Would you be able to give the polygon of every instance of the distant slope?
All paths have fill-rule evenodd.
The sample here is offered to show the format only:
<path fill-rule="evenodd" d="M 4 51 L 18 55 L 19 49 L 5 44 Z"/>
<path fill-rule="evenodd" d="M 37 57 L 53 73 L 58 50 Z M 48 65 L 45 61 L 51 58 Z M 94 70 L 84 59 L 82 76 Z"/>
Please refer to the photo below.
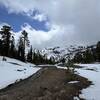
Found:
<path fill-rule="evenodd" d="M 57 61 L 61 61 L 62 57 L 63 58 L 67 59 L 69 55 L 72 59 L 73 57 L 77 51 L 82 50 L 85 48 L 81 46 L 74 46 L 70 45 L 72 46 L 59 47 L 61 46 L 50 48 L 46 48 L 42 50 L 41 49 L 41 54 L 44 55 L 45 55 L 49 58 L 52 57 Z"/>
<path fill-rule="evenodd" d="M 61 47 L 60 46 L 49 48 L 44 48 L 44 49 L 40 51 L 42 55 L 43 55 L 47 56 L 48 60 L 50 57 L 56 59 L 54 60 L 60 62 L 61 60 L 61 59 L 65 58 L 67 61 L 67 59 L 70 55 L 71 60 L 77 52 L 84 52 L 87 48 L 91 48 L 89 49 L 97 47 L 95 46 L 97 45 L 92 45 L 87 47 L 74 45 L 74 47 L 72 44 L 71 46 L 67 46 Z"/>

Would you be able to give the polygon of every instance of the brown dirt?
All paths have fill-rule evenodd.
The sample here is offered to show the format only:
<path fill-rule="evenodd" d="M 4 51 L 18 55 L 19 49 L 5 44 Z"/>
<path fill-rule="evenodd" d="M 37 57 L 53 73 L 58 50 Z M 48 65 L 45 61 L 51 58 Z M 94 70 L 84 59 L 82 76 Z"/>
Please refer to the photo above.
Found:
<path fill-rule="evenodd" d="M 72 73 L 67 71 L 67 70 L 52 68 L 45 68 L 43 69 L 42 69 L 35 74 L 29 78 L 13 85 L 8 86 L 7 88 L 0 91 L 0 100 L 73 100 L 73 97 L 76 96 L 78 97 L 80 92 L 83 88 L 86 88 L 92 83 L 86 79 L 78 75 L 72 74 Z M 79 81 L 78 83 L 70 84 L 67 82 L 71 82 L 69 81 Z M 81 98 L 80 100 L 82 100 Z"/>

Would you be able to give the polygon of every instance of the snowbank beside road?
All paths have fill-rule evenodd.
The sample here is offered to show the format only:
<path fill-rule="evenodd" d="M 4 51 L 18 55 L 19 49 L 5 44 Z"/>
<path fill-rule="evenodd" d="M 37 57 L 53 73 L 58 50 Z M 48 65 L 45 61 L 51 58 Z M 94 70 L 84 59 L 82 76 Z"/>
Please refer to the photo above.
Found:
<path fill-rule="evenodd" d="M 78 72 L 79 76 L 80 75 L 87 78 L 94 83 L 93 84 L 93 86 L 92 84 L 89 88 L 82 90 L 82 94 L 79 96 L 85 98 L 87 100 L 100 100 L 100 64 L 78 64 L 76 65 L 81 66 L 83 67 L 75 70 Z"/>
<path fill-rule="evenodd" d="M 36 66 L 34 64 L 26 63 L 20 61 L 15 59 L 13 59 L 6 57 L 7 61 L 2 61 L 2 57 L 0 55 L 0 89 L 2 89 L 8 86 L 9 85 L 19 81 L 23 79 L 25 79 L 29 77 L 38 71 L 40 68 L 33 67 Z"/>

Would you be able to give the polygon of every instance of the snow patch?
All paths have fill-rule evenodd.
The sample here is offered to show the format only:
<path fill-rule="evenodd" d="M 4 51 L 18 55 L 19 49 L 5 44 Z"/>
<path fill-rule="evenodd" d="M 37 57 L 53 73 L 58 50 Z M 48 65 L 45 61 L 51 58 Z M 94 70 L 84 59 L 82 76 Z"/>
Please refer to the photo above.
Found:
<path fill-rule="evenodd" d="M 67 82 L 70 84 L 78 83 L 80 81 L 69 81 L 71 82 Z"/>
<path fill-rule="evenodd" d="M 67 67 L 57 66 L 56 65 L 57 68 L 62 69 L 67 69 Z"/>
<path fill-rule="evenodd" d="M 77 97 L 74 97 L 73 100 L 81 100 Z"/>

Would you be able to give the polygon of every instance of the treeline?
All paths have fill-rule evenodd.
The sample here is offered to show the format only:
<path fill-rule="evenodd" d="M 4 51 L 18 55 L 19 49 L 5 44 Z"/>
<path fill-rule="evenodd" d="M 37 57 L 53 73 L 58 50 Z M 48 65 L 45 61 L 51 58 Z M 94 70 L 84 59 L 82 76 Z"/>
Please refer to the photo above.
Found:
<path fill-rule="evenodd" d="M 1 29 L 0 32 L 0 54 L 1 56 L 5 56 L 17 59 L 22 61 L 25 62 L 27 61 L 35 64 L 53 64 L 55 63 L 53 59 L 52 58 L 48 59 L 47 58 L 47 57 L 42 55 L 38 50 L 36 51 L 35 49 L 34 51 L 29 41 L 28 37 L 28 33 L 24 30 L 22 31 L 19 38 L 17 43 L 14 43 L 16 42 L 15 40 L 14 33 L 12 33 L 12 29 L 11 26 L 4 25 Z M 28 52 L 29 53 L 26 53 L 26 49 L 27 47 L 30 48 Z M 17 47 L 16 45 L 17 44 Z"/>
<path fill-rule="evenodd" d="M 28 52 L 27 57 L 27 61 L 35 64 L 55 64 L 55 59 L 53 57 L 47 58 L 47 56 L 46 55 L 42 55 L 42 53 L 38 50 L 36 49 L 32 50 L 32 45 L 30 49 Z"/>
<path fill-rule="evenodd" d="M 74 61 L 72 62 L 79 63 L 87 63 L 100 62 L 100 40 L 96 45 L 92 46 L 88 46 L 88 47 L 82 50 L 77 52 L 72 60 Z"/>

